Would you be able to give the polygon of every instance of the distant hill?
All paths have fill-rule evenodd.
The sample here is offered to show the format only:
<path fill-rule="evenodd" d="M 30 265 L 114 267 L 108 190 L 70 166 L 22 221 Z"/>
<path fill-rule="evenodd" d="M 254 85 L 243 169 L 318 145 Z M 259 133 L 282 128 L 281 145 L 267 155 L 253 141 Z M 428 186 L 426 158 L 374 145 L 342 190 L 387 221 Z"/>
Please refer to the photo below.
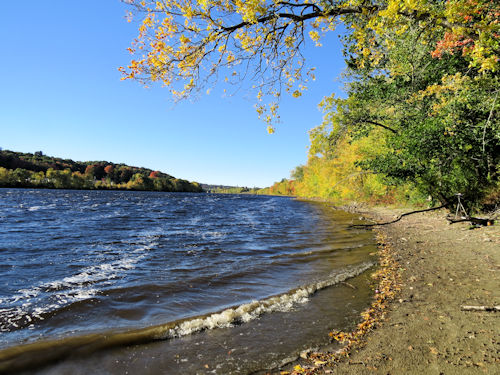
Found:
<path fill-rule="evenodd" d="M 188 192 L 203 192 L 202 187 L 197 183 L 175 178 L 169 174 L 145 168 L 130 166 L 122 163 L 118 164 L 105 161 L 90 161 L 82 162 L 48 156 L 39 151 L 33 154 L 17 152 L 6 150 L 0 150 L 0 187 L 62 188 L 69 189 L 105 189 Z"/>
<path fill-rule="evenodd" d="M 251 194 L 255 193 L 260 188 L 253 188 L 233 186 L 219 185 L 201 184 L 201 188 L 202 187 L 204 191 L 211 193 L 215 193 L 238 194 L 247 193 Z"/>

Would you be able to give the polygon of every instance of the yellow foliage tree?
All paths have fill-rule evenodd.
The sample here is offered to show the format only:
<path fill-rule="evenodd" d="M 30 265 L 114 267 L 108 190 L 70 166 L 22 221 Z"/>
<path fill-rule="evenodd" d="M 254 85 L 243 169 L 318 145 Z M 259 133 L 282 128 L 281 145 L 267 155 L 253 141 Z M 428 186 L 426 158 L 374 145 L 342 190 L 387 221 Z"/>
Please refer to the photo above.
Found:
<path fill-rule="evenodd" d="M 343 22 L 356 42 L 354 52 L 360 65 L 377 65 L 386 56 L 383 51 L 392 49 L 394 42 L 388 35 L 388 30 L 396 36 L 408 31 L 409 21 L 417 22 L 422 34 L 440 33 L 444 37 L 436 46 L 435 55 L 460 52 L 469 57 L 472 66 L 479 66 L 482 71 L 495 71 L 498 67 L 499 7 L 494 0 L 456 0 L 440 1 L 418 0 L 340 0 L 336 1 L 314 0 L 248 0 L 122 0 L 131 6 L 130 17 L 140 16 L 139 34 L 129 51 L 136 55 L 127 68 L 121 67 L 124 79 L 136 79 L 143 82 L 158 81 L 169 87 L 175 98 L 184 98 L 216 82 L 221 75 L 230 83 L 239 83 L 246 78 L 252 81 L 257 92 L 257 111 L 260 117 L 270 124 L 278 115 L 278 102 L 283 90 L 298 98 L 309 79 L 314 79 L 313 69 L 307 67 L 305 58 L 301 52 L 308 37 L 318 46 L 324 33 L 334 30 L 338 22 Z M 391 74 L 399 74 L 398 62 L 394 59 Z"/>

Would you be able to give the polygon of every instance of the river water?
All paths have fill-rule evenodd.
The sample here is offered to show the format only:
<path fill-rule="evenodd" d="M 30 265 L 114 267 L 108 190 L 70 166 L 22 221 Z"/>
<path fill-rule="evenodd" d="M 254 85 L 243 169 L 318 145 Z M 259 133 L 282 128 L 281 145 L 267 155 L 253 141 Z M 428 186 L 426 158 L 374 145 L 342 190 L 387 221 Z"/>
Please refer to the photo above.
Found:
<path fill-rule="evenodd" d="M 370 301 L 369 271 L 375 264 L 375 241 L 370 231 L 349 228 L 350 224 L 360 221 L 357 216 L 333 209 L 326 204 L 267 196 L 138 192 L 0 189 L 0 373 L 81 374 L 246 374 L 276 367 L 297 356 L 300 351 L 326 344 L 329 330 L 351 328 Z"/>

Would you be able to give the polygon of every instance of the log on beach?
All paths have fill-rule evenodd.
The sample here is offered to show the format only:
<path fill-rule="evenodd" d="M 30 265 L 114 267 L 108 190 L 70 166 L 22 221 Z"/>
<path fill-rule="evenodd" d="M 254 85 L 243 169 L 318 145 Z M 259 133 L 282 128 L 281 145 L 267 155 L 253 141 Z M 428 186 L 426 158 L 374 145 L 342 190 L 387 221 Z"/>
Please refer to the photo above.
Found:
<path fill-rule="evenodd" d="M 449 216 L 446 218 L 450 223 L 451 224 L 461 222 L 471 222 L 471 224 L 483 226 L 487 226 L 494 225 L 494 219 L 483 218 L 471 217 L 466 217 L 454 218 Z"/>
<path fill-rule="evenodd" d="M 481 311 L 496 312 L 500 311 L 500 305 L 496 306 L 471 306 L 465 305 L 460 308 L 464 311 Z"/>

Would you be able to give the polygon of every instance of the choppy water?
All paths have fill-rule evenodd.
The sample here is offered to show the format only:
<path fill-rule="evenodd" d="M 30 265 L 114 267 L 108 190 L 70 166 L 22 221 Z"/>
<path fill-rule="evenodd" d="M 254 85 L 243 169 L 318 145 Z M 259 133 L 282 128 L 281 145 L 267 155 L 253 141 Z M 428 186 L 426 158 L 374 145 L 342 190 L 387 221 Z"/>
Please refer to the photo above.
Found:
<path fill-rule="evenodd" d="M 22 371 L 58 374 L 95 373 L 120 374 L 126 371 L 156 374 L 246 373 L 272 367 L 308 347 L 327 342 L 328 329 L 346 327 L 354 321 L 369 299 L 367 276 L 357 276 L 373 266 L 374 241 L 371 232 L 347 228 L 357 217 L 321 204 L 267 196 L 129 192 L 0 189 L 0 373 Z M 358 287 L 354 290 L 341 283 L 348 279 Z"/>

